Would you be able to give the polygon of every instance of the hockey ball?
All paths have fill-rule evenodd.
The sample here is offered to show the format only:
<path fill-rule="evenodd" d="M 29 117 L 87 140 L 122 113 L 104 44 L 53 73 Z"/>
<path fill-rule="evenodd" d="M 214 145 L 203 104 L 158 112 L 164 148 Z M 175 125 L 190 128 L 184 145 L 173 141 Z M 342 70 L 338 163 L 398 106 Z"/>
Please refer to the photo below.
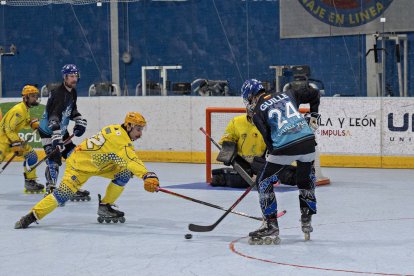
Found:
<path fill-rule="evenodd" d="M 185 237 L 185 239 L 191 239 L 192 238 L 192 234 L 186 234 Z"/>

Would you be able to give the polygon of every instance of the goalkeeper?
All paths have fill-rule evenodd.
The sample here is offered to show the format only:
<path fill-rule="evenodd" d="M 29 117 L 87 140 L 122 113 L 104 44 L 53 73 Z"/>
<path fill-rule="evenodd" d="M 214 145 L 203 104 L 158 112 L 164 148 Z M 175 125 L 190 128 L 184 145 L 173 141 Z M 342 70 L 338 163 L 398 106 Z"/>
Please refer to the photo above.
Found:
<path fill-rule="evenodd" d="M 159 186 L 159 182 L 156 174 L 152 172 L 148 172 L 144 164 L 137 156 L 132 142 L 138 139 L 142 136 L 143 128 L 147 125 L 144 118 L 139 112 L 128 112 L 123 124 L 110 125 L 105 127 L 97 134 L 90 138 L 86 139 L 75 148 L 74 152 L 70 155 L 66 161 L 66 169 L 59 187 L 36 204 L 28 214 L 20 219 L 15 225 L 16 229 L 26 228 L 34 222 L 43 218 L 50 213 L 60 205 L 62 205 L 76 193 L 91 176 L 99 176 L 112 179 L 107 187 L 105 196 L 99 201 L 98 212 L 99 218 L 112 219 L 122 221 L 125 213 L 112 208 L 115 202 L 123 192 L 125 186 L 132 177 L 134 175 L 144 180 L 144 187 L 146 191 L 155 192 Z"/>
<path fill-rule="evenodd" d="M 31 118 L 30 112 L 30 108 L 39 105 L 39 91 L 35 86 L 27 85 L 22 88 L 22 102 L 15 105 L 5 114 L 0 123 L 0 163 L 4 160 L 9 153 L 12 152 L 18 156 L 24 156 L 23 168 L 24 166 L 25 192 L 32 193 L 42 193 L 44 190 L 44 186 L 36 181 L 37 177 L 36 170 L 28 172 L 28 167 L 32 167 L 37 163 L 38 157 L 32 147 L 19 137 L 18 132 L 24 128 L 31 128 L 34 130 L 38 129 L 39 125 L 38 119 Z"/>
<path fill-rule="evenodd" d="M 229 122 L 218 144 L 222 145 L 221 155 L 225 151 L 230 151 L 229 155 L 233 155 L 232 151 L 237 151 L 236 162 L 251 176 L 256 175 L 262 168 L 264 166 L 265 160 L 266 145 L 261 134 L 252 122 L 252 117 L 248 110 L 246 113 L 235 117 Z M 249 184 L 232 168 L 220 168 L 212 170 L 212 186 L 226 186 L 234 188 L 246 188 Z M 292 166 L 285 166 L 279 177 L 280 182 L 287 185 L 296 186 L 295 181 L 296 167 Z M 226 163 L 225 165 L 231 165 Z"/>

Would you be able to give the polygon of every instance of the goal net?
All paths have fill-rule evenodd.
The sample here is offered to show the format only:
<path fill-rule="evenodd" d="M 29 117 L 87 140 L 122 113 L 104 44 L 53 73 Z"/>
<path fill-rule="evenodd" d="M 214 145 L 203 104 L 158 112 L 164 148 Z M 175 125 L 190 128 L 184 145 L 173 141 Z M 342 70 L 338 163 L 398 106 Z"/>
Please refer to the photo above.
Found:
<path fill-rule="evenodd" d="M 225 129 L 227 125 L 233 117 L 237 116 L 246 112 L 245 108 L 214 107 L 207 107 L 206 110 L 206 131 L 208 135 L 212 138 L 218 143 L 221 137 L 224 133 Z M 220 150 L 212 143 L 208 137 L 206 137 L 206 182 L 211 184 L 212 175 L 211 173 L 213 164 L 222 164 L 216 161 L 217 156 Z M 330 183 L 330 178 L 324 177 L 321 171 L 320 164 L 319 152 L 317 148 L 317 153 L 315 161 L 315 168 L 317 180 L 317 185 L 325 185 Z M 300 111 L 305 112 L 308 110 L 305 108 L 301 108 Z"/>
<path fill-rule="evenodd" d="M 60 4 L 81 5 L 94 4 L 99 5 L 103 3 L 118 2 L 137 2 L 141 0 L 2 0 L 0 1 L 1 5 L 20 6 L 41 6 L 53 4 Z"/>

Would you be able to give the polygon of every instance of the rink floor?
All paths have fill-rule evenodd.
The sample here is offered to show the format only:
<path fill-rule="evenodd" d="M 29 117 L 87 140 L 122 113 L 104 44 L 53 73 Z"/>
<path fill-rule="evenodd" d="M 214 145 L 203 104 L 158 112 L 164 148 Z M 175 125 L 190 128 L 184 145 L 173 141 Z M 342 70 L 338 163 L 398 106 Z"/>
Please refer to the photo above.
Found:
<path fill-rule="evenodd" d="M 299 225 L 298 191 L 293 188 L 280 186 L 276 188 L 279 210 L 287 210 L 286 215 L 279 219 L 281 245 L 253 246 L 247 244 L 247 234 L 261 225 L 258 221 L 230 214 L 210 233 L 192 233 L 193 238 L 187 241 L 183 236 L 189 232 L 188 223 L 207 225 L 215 222 L 224 212 L 160 192 L 152 194 L 143 190 L 142 180 L 133 178 L 116 204 L 126 213 L 126 224 L 98 224 L 97 219 L 98 193 L 104 194 L 108 180 L 94 177 L 83 187 L 91 191 L 92 198 L 91 202 L 68 202 L 65 207 L 60 207 L 41 221 L 24 230 L 13 230 L 14 223 L 32 207 L 44 195 L 27 195 L 23 193 L 23 181 L 21 163 L 12 163 L 0 176 L 0 275 L 267 275 L 414 275 L 414 170 L 378 169 L 323 168 L 323 174 L 331 179 L 332 185 L 317 187 L 318 213 L 313 220 L 314 231 L 310 241 L 305 242 Z M 243 190 L 210 188 L 204 183 L 205 165 L 165 163 L 147 163 L 147 167 L 159 175 L 161 186 L 172 191 L 228 208 L 242 194 Z M 260 216 L 257 192 L 253 190 L 235 209 L 256 216 Z M 43 165 L 39 170 L 40 182 L 44 184 Z"/>

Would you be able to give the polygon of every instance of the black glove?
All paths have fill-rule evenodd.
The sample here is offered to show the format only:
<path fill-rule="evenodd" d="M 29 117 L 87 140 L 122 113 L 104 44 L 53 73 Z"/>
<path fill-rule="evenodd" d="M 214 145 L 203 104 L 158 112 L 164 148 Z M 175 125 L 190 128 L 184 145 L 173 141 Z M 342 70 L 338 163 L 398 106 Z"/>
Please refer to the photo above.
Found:
<path fill-rule="evenodd" d="M 85 132 L 87 124 L 87 120 L 82 118 L 79 119 L 75 121 L 75 125 L 73 129 L 73 134 L 78 137 L 82 136 Z"/>
<path fill-rule="evenodd" d="M 24 146 L 22 142 L 23 141 L 15 141 L 10 144 L 11 150 L 13 152 L 18 156 L 22 156 L 24 152 Z"/>
<path fill-rule="evenodd" d="M 61 152 L 64 150 L 63 140 L 62 139 L 62 135 L 60 130 L 54 130 L 51 138 L 52 140 L 52 147 L 54 151 L 57 147 L 58 149 L 58 151 Z"/>

